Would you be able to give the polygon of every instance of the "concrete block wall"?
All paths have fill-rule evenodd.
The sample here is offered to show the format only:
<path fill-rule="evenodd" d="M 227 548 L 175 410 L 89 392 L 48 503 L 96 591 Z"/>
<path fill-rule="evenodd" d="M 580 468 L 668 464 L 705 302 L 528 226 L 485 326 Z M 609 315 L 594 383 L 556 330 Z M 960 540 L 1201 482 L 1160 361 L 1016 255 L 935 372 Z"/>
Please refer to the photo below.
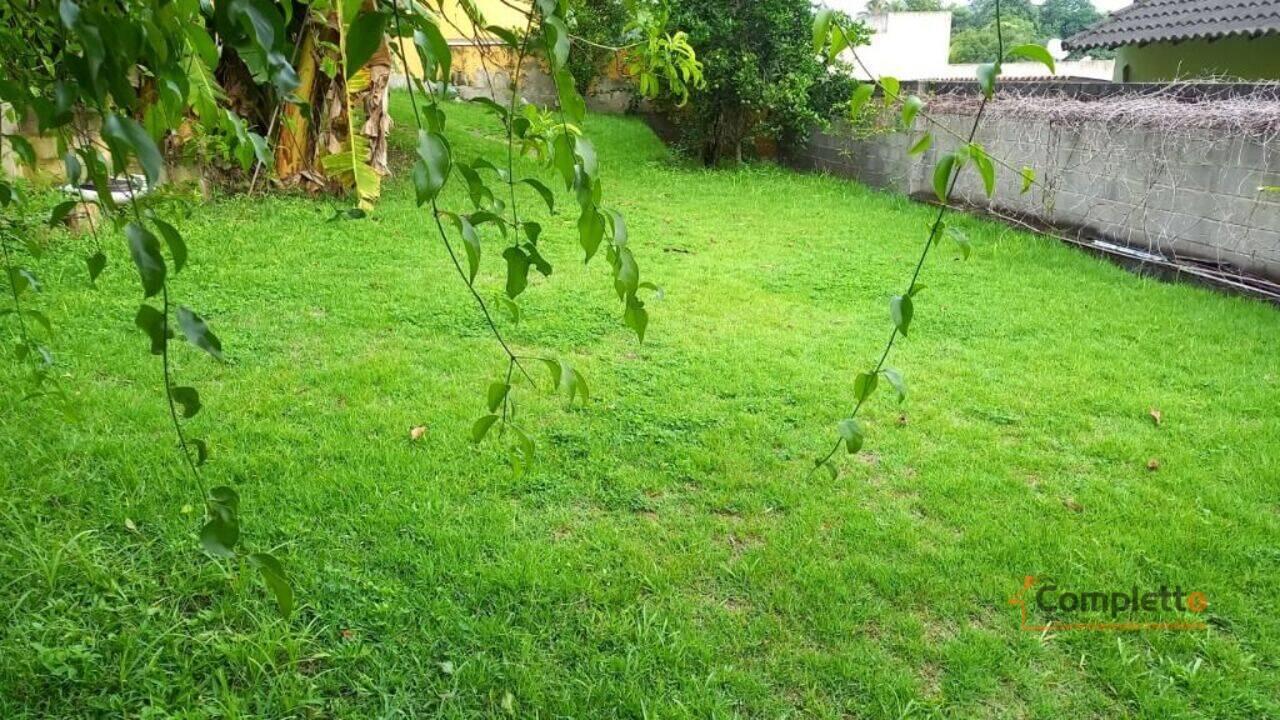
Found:
<path fill-rule="evenodd" d="M 976 139 L 989 153 L 1015 169 L 997 167 L 997 192 L 988 200 L 977 172 L 969 165 L 958 180 L 954 197 L 967 204 L 1030 216 L 1054 225 L 1083 228 L 1087 233 L 1168 257 L 1189 258 L 1239 269 L 1245 273 L 1280 281 L 1280 193 L 1259 192 L 1260 185 L 1280 185 L 1280 145 L 1219 130 L 1168 130 L 1110 127 L 1098 121 L 1063 126 L 1042 117 L 991 115 L 985 117 Z M 913 195 L 932 195 L 932 173 L 938 158 L 962 144 L 954 135 L 967 136 L 973 115 L 954 112 L 933 116 L 934 145 L 922 156 L 908 157 L 906 151 L 928 123 L 917 121 L 916 133 L 889 132 L 858 140 L 840 128 L 813 131 L 806 147 L 789 149 L 788 158 L 799 167 L 854 178 L 867 184 Z M 1032 166 L 1043 186 L 1022 195 L 1018 167 Z"/>

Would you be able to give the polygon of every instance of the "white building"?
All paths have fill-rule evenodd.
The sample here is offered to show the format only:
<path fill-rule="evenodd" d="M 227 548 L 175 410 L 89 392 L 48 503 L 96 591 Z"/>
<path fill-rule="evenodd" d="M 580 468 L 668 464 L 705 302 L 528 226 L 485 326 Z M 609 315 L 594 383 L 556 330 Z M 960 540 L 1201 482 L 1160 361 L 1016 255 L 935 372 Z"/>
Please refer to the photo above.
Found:
<path fill-rule="evenodd" d="M 855 76 L 868 81 L 873 76 L 889 75 L 904 81 L 974 78 L 976 64 L 950 64 L 951 11 L 930 12 L 897 12 L 860 16 L 873 32 L 868 46 L 857 48 L 856 56 L 862 63 L 856 62 L 852 51 L 846 51 L 844 58 L 854 65 Z M 1056 76 L 1112 80 L 1114 61 L 1085 59 L 1086 60 L 1058 62 Z M 1002 76 L 1009 78 L 1024 78 L 1052 77 L 1042 64 L 1031 62 L 1009 62 L 1002 65 Z M 826 0 L 824 5 L 856 16 L 865 4 L 864 0 Z M 1051 40 L 1050 47 L 1057 47 Z"/>

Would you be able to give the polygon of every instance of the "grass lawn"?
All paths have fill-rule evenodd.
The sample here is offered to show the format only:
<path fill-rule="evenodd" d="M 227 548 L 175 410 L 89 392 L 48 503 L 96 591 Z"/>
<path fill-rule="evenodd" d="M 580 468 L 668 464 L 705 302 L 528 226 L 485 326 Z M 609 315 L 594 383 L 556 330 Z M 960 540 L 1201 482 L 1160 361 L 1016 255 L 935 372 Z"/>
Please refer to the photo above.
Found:
<path fill-rule="evenodd" d="M 122 238 L 111 238 L 111 263 L 97 291 L 88 288 L 80 254 L 88 240 L 64 238 L 35 266 L 47 289 L 36 301 L 58 328 L 53 347 L 86 417 L 68 424 L 52 400 L 22 400 L 20 367 L 6 358 L 0 373 L 0 717 L 674 717 L 1280 718 L 1280 311 L 1258 302 L 1143 279 L 1043 238 L 960 217 L 975 247 L 968 262 L 944 244 L 926 266 L 910 338 L 897 343 L 890 364 L 904 371 L 912 393 L 901 407 L 884 387 L 866 407 L 867 448 L 835 479 L 808 470 L 851 405 L 853 375 L 871 365 L 889 330 L 888 297 L 903 287 L 930 215 L 928 208 L 836 179 L 760 167 L 718 173 L 680 166 L 639 122 L 592 116 L 608 201 L 625 211 L 644 278 L 664 286 L 643 346 L 623 324 L 603 257 L 584 268 L 569 213 L 545 219 L 544 251 L 556 269 L 523 295 L 524 320 L 506 331 L 521 350 L 569 357 L 589 380 L 594 398 L 584 408 L 519 388 L 519 413 L 539 446 L 536 465 L 513 480 L 503 441 L 471 446 L 467 433 L 505 364 L 400 172 L 369 220 L 326 223 L 327 203 L 292 197 L 217 200 L 181 223 L 193 253 L 173 292 L 209 318 L 233 362 L 222 367 L 187 345 L 177 351 L 178 378 L 200 388 L 206 409 L 187 426 L 210 443 L 209 481 L 238 485 L 247 547 L 274 550 L 289 565 L 303 605 L 290 622 L 279 620 L 252 571 L 206 560 L 195 539 L 199 496 L 181 466 L 160 392 L 160 367 L 132 322 L 140 292 Z M 1063 588 L 1111 591 L 1178 585 L 1207 593 L 1206 631 L 1026 633 L 1008 600 L 1028 574 L 1055 578 Z M 496 126 L 475 107 L 451 113 L 456 156 L 497 152 Z M 502 288 L 498 238 L 488 237 L 480 287 L 492 297 Z M 397 99 L 397 153 L 410 146 L 407 105 Z M 443 205 L 462 209 L 465 197 L 455 181 Z"/>

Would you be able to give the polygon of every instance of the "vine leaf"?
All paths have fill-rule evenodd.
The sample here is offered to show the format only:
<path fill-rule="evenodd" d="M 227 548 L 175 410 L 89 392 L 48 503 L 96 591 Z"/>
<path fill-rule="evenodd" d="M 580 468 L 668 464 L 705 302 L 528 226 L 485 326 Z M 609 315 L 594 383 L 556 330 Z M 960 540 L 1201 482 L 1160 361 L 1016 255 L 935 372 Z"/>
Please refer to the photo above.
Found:
<path fill-rule="evenodd" d="M 48 221 L 48 226 L 53 227 L 65 221 L 68 216 L 78 203 L 76 200 L 67 200 L 55 206 L 50 213 L 50 217 Z"/>
<path fill-rule="evenodd" d="M 166 340 L 172 336 L 172 332 L 168 329 L 164 315 L 157 309 L 144 303 L 140 306 L 135 318 L 135 325 L 145 333 L 151 339 L 151 354 L 158 355 L 163 354 Z"/>
<path fill-rule="evenodd" d="M 940 202 L 944 203 L 948 202 L 950 180 L 957 164 L 957 159 L 955 153 L 948 153 L 940 158 L 934 170 L 933 179 L 933 187 Z"/>
<path fill-rule="evenodd" d="M 882 373 L 891 386 L 896 392 L 900 403 L 905 400 L 907 393 L 906 385 L 902 373 L 898 370 L 894 368 L 885 368 Z"/>
<path fill-rule="evenodd" d="M 103 137 L 111 151 L 113 165 L 118 172 L 123 172 L 127 167 L 127 161 L 130 155 L 136 157 L 143 170 L 149 186 L 159 182 L 163 167 L 163 159 L 159 150 L 145 130 L 135 120 L 112 113 L 103 121 L 101 131 Z"/>
<path fill-rule="evenodd" d="M 507 263 L 506 293 L 509 298 L 514 299 L 526 289 L 528 278 L 528 271 L 531 263 L 528 255 L 520 248 L 512 246 L 504 249 L 503 256 Z"/>
<path fill-rule="evenodd" d="M 1036 180 L 1036 173 L 1033 167 L 1027 166 L 1023 166 L 1020 172 L 1021 178 L 1021 185 L 1020 194 L 1026 194 L 1031 188 Z"/>
<path fill-rule="evenodd" d="M 853 92 L 850 100 L 849 115 L 851 119 L 856 119 L 859 113 L 871 97 L 874 90 L 874 84 L 870 83 L 860 83 Z"/>
<path fill-rule="evenodd" d="M 171 393 L 175 402 L 182 406 L 182 414 L 184 418 L 189 419 L 195 416 L 200 410 L 202 406 L 200 400 L 198 392 L 195 388 L 188 386 L 177 387 L 171 388 Z"/>
<path fill-rule="evenodd" d="M 605 220 L 594 207 L 589 207 L 583 210 L 578 222 L 580 244 L 585 252 L 584 264 L 589 262 L 597 251 L 603 239 L 605 227 Z"/>
<path fill-rule="evenodd" d="M 184 241 L 176 228 L 163 220 L 153 219 L 154 223 L 161 233 L 173 259 L 175 273 L 179 272 L 185 267 L 188 257 L 188 251 Z"/>
<path fill-rule="evenodd" d="M 105 268 L 107 263 L 107 258 L 101 251 L 97 251 L 91 256 L 86 259 L 89 274 L 91 283 L 95 282 Z"/>
<path fill-rule="evenodd" d="M 879 84 L 883 90 L 883 101 L 886 106 L 899 96 L 900 92 L 900 82 L 896 77 L 884 75 L 879 78 Z"/>
<path fill-rule="evenodd" d="M 474 422 L 471 432 L 471 442 L 476 443 L 481 442 L 487 434 L 492 426 L 500 419 L 496 414 L 490 414 L 481 417 Z"/>
<path fill-rule="evenodd" d="M 991 98 L 994 93 L 996 80 L 1001 71 L 999 63 L 986 63 L 979 66 L 976 71 L 977 80 L 984 97 Z"/>
<path fill-rule="evenodd" d="M 176 313 L 178 323 L 188 341 L 211 355 L 218 360 L 224 360 L 220 340 L 209 328 L 205 321 L 197 314 L 188 307 L 180 306 Z"/>
<path fill-rule="evenodd" d="M 447 42 L 436 23 L 423 23 L 421 29 L 415 30 L 414 35 L 414 43 L 417 49 L 427 79 L 434 79 L 442 84 L 448 82 L 450 76 L 452 55 Z"/>
<path fill-rule="evenodd" d="M 816 54 L 822 52 L 827 42 L 833 16 L 833 11 L 828 8 L 822 8 L 815 15 L 812 30 L 813 49 Z"/>
<path fill-rule="evenodd" d="M 908 155 L 916 155 L 921 154 L 928 150 L 931 145 L 933 139 L 931 133 L 925 132 L 918 141 L 912 145 L 908 151 Z"/>
<path fill-rule="evenodd" d="M 976 144 L 969 144 L 969 156 L 972 158 L 982 180 L 985 194 L 989 198 L 993 196 L 995 189 L 995 167 L 991 158 L 981 146 Z"/>
<path fill-rule="evenodd" d="M 1021 57 L 1034 62 L 1038 62 L 1044 65 L 1052 74 L 1056 74 L 1056 68 L 1054 59 L 1045 46 L 1033 43 L 1019 45 L 1012 48 L 1005 54 L 1007 58 Z"/>
<path fill-rule="evenodd" d="M 910 295 L 903 296 L 895 296 L 891 299 L 890 306 L 892 320 L 895 326 L 902 335 L 907 336 L 909 327 L 913 316 L 913 302 Z"/>
<path fill-rule="evenodd" d="M 239 538 L 238 511 L 239 498 L 237 493 L 230 487 L 220 486 L 210 490 L 206 503 L 207 509 L 207 520 L 200 533 L 202 546 L 212 555 L 227 558 L 235 557 L 234 548 Z"/>
<path fill-rule="evenodd" d="M 547 205 L 549 212 L 555 214 L 555 200 L 553 192 L 546 185 L 536 178 L 525 178 L 518 181 L 528 185 L 536 191 L 537 191 Z"/>
<path fill-rule="evenodd" d="M 416 191 L 418 205 L 436 198 L 447 180 L 451 164 L 451 155 L 448 144 L 444 137 L 437 133 L 420 131 L 417 151 L 420 159 L 413 172 L 413 179 Z"/>
<path fill-rule="evenodd" d="M 286 618 L 290 617 L 294 604 L 294 594 L 292 586 L 282 564 L 273 556 L 267 553 L 253 553 L 248 556 L 249 561 L 258 568 L 265 584 L 274 597 L 280 614 Z"/>
<path fill-rule="evenodd" d="M 488 408 L 491 413 L 496 412 L 497 408 L 502 405 L 511 387 L 508 383 L 496 382 L 490 384 L 488 389 L 487 404 Z"/>
<path fill-rule="evenodd" d="M 914 121 L 919 112 L 923 108 L 924 104 L 922 99 L 915 95 L 910 95 L 904 100 L 901 115 L 904 126 L 909 130 L 912 126 Z"/>
<path fill-rule="evenodd" d="M 160 251 L 159 241 L 150 231 L 137 222 L 130 222 L 124 230 L 129 243 L 131 255 L 139 271 L 144 292 L 144 297 L 152 297 L 163 289 L 166 276 L 166 267 Z"/>
<path fill-rule="evenodd" d="M 871 395 L 874 391 L 877 385 L 878 375 L 864 372 L 858 375 L 855 379 L 854 386 L 854 392 L 855 400 L 859 403 L 865 402 Z"/>
<path fill-rule="evenodd" d="M 561 109 L 570 121 L 581 124 L 585 118 L 586 106 L 585 101 L 577 91 L 572 74 L 566 68 L 562 67 L 555 73 L 557 90 Z"/>
<path fill-rule="evenodd" d="M 508 425 L 516 438 L 517 442 L 512 455 L 512 463 L 513 477 L 517 480 L 521 478 L 532 463 L 535 451 L 534 444 L 527 434 L 514 425 Z"/>
<path fill-rule="evenodd" d="M 864 435 L 860 425 L 856 418 L 846 418 L 838 423 L 837 428 L 839 436 L 844 442 L 846 449 L 849 454 L 853 454 L 859 451 L 863 445 L 864 439 Z"/>
<path fill-rule="evenodd" d="M 386 16 L 378 12 L 366 11 L 359 14 L 351 23 L 347 31 L 345 40 L 346 54 L 345 77 L 350 78 L 359 71 L 377 50 L 383 39 Z"/>

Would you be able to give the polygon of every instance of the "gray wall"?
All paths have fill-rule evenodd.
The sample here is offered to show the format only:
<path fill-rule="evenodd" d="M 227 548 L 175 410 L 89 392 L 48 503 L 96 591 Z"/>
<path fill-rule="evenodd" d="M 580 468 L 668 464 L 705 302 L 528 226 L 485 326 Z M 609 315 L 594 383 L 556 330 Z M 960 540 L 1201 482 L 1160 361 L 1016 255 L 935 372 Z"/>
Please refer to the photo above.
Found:
<path fill-rule="evenodd" d="M 1026 114 L 1011 116 L 994 112 L 984 117 L 977 139 L 990 154 L 1016 169 L 999 168 L 996 196 L 989 202 L 971 165 L 961 175 L 954 198 L 969 204 L 1026 216 L 1091 237 L 1100 237 L 1167 257 L 1237 268 L 1246 273 L 1280 281 L 1280 193 L 1259 192 L 1259 185 L 1280 185 L 1280 143 L 1214 129 L 1172 132 L 1166 128 L 1113 127 L 1100 122 L 1064 122 Z M 798 167 L 854 178 L 867 184 L 918 196 L 932 196 L 932 171 L 938 157 L 963 143 L 936 126 L 930 127 L 936 142 L 922 156 L 908 157 L 906 150 L 927 123 L 917 120 L 917 133 L 888 132 L 857 141 L 839 129 L 813 132 L 806 147 L 789 149 L 788 158 Z M 933 116 L 940 125 L 967 137 L 973 114 L 955 109 Z M 1017 169 L 1025 165 L 1033 167 L 1045 188 L 1036 187 L 1023 196 Z"/>

